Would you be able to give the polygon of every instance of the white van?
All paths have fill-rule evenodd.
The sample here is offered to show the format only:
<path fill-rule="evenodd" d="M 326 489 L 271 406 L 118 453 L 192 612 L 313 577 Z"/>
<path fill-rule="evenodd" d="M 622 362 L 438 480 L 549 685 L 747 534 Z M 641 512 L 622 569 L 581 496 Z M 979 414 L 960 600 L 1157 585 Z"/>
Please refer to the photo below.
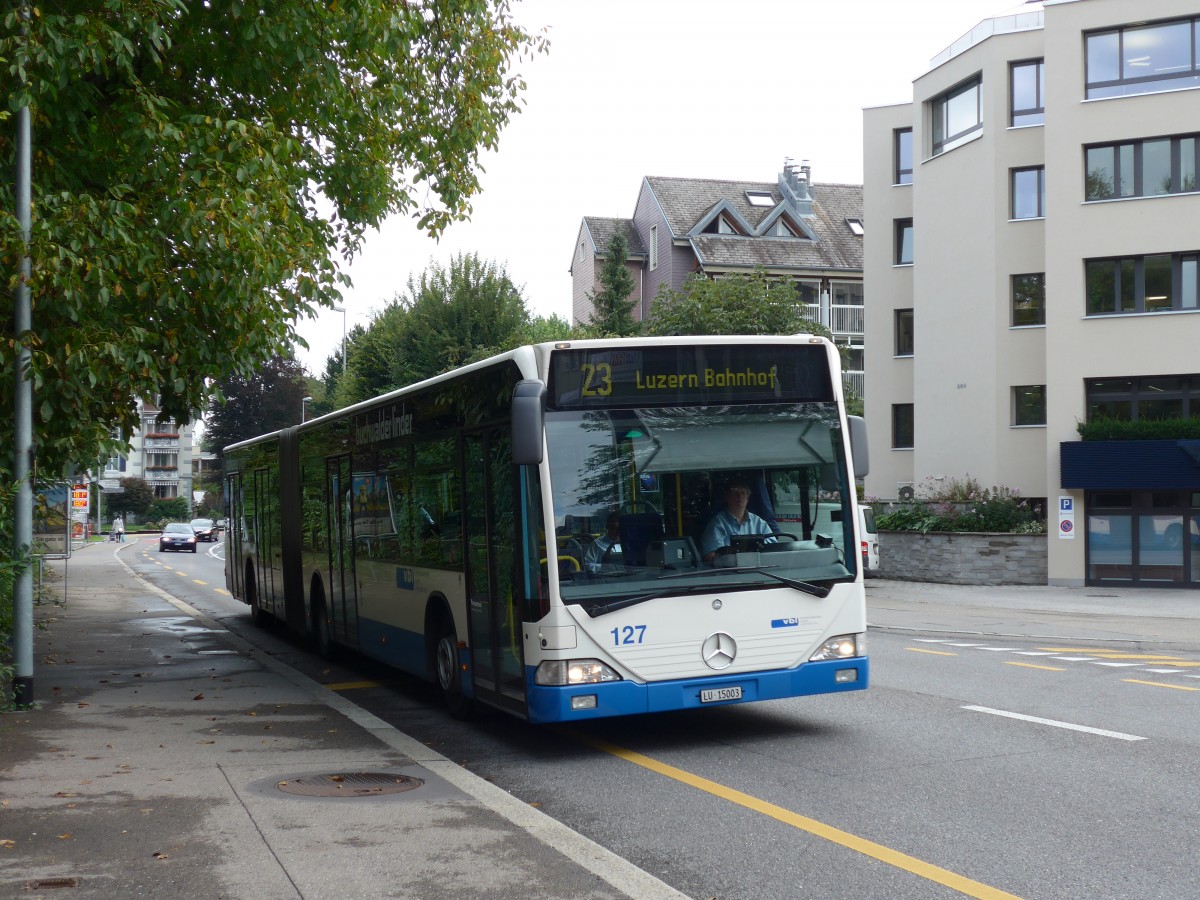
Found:
<path fill-rule="evenodd" d="M 861 537 L 861 549 L 864 578 L 879 570 L 880 565 L 880 555 L 879 540 L 875 522 L 874 512 L 871 506 L 859 504 L 859 526 Z"/>

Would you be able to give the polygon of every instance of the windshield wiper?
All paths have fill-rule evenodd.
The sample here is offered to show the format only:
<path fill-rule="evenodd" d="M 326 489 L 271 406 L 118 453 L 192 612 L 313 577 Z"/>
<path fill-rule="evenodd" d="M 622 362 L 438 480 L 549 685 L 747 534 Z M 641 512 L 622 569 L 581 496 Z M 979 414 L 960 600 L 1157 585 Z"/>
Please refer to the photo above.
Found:
<path fill-rule="evenodd" d="M 711 585 L 690 587 L 653 592 L 620 599 L 606 604 L 583 607 L 592 619 L 598 616 L 662 597 L 671 596 L 678 596 L 696 593 L 703 593 L 711 591 Z"/>
<path fill-rule="evenodd" d="M 761 574 L 787 585 L 810 594 L 819 598 L 825 598 L 831 591 L 831 587 L 793 579 L 765 570 L 769 568 L 777 568 L 777 566 L 737 566 L 660 576 L 659 579 L 674 579 L 707 576 L 728 572 Z"/>

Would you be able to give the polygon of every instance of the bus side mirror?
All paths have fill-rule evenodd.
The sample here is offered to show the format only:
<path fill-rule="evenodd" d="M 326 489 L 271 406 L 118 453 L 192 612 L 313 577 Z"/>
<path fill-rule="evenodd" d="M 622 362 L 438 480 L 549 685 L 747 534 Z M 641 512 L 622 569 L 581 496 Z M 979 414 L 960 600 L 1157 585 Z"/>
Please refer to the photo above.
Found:
<path fill-rule="evenodd" d="M 857 416 L 847 416 L 850 434 L 851 451 L 854 467 L 854 478 L 859 479 L 866 477 L 869 473 L 869 456 L 866 424 L 864 418 Z"/>
<path fill-rule="evenodd" d="M 543 457 L 544 410 L 547 392 L 546 385 L 537 380 L 527 379 L 518 382 L 514 390 L 512 405 L 512 461 L 516 466 L 541 464 Z"/>

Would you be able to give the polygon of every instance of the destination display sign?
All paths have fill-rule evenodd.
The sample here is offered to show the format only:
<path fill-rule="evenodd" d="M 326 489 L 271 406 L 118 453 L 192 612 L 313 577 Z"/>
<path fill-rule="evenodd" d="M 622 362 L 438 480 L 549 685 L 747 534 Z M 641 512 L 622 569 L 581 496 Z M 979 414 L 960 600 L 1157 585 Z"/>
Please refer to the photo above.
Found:
<path fill-rule="evenodd" d="M 551 407 L 561 409 L 584 408 L 741 404 L 760 402 L 820 402 L 833 400 L 833 391 L 824 344 L 783 345 L 707 345 L 557 350 L 552 359 L 549 389 Z"/>

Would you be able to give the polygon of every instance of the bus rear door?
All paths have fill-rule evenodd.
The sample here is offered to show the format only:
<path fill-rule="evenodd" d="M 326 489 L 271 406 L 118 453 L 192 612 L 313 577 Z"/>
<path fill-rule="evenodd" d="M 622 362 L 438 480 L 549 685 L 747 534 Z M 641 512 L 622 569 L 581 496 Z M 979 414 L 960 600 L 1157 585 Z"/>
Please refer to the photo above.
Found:
<path fill-rule="evenodd" d="M 353 482 L 350 456 L 345 455 L 326 459 L 326 495 L 327 533 L 329 537 L 328 573 L 329 605 L 328 613 L 332 627 L 331 632 L 335 641 L 357 649 L 357 612 L 352 513 L 353 493 Z"/>
<path fill-rule="evenodd" d="M 514 554 L 518 536 L 514 518 L 514 476 L 509 429 L 503 427 L 465 436 L 465 488 L 466 502 L 464 524 L 467 553 L 468 613 L 475 695 L 486 702 L 519 712 L 525 711 L 525 690 L 521 643 L 521 614 L 514 588 Z"/>

